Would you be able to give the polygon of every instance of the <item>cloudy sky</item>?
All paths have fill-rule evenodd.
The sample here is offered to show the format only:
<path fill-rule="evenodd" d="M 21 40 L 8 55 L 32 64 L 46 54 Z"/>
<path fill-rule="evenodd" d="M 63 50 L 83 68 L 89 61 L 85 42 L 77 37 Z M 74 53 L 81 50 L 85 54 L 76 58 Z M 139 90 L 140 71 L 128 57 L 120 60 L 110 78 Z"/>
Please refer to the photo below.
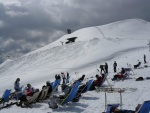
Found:
<path fill-rule="evenodd" d="M 68 32 L 65 29 L 70 28 L 74 31 L 85 27 L 96 26 L 105 24 L 125 19 L 134 18 L 138 18 L 150 21 L 150 0 L 0 0 L 0 63 L 4 61 L 9 56 L 12 58 L 16 58 L 22 55 L 41 47 L 46 45 L 56 40 Z"/>

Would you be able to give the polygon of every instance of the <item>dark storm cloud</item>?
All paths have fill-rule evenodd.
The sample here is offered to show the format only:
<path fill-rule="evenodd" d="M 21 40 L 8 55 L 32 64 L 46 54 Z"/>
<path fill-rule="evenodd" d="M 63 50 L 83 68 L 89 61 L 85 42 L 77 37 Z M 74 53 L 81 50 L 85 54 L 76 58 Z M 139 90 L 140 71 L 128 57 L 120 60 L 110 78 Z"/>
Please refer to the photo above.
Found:
<path fill-rule="evenodd" d="M 14 54 L 21 55 L 36 49 L 45 45 L 59 38 L 66 33 L 66 28 L 70 28 L 74 31 L 83 28 L 83 27 L 96 26 L 113 22 L 125 19 L 134 18 L 140 18 L 145 20 L 150 21 L 150 12 L 149 14 L 150 0 L 13 0 L 13 4 L 11 0 L 0 0 L 0 63 L 4 59 L 6 55 L 14 56 Z"/>

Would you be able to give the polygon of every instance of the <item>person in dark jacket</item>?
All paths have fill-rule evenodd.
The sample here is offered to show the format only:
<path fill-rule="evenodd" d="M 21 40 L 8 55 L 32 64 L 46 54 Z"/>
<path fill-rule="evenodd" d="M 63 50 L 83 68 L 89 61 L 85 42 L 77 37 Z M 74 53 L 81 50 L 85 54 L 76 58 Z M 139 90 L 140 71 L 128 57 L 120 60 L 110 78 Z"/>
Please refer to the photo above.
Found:
<path fill-rule="evenodd" d="M 49 87 L 48 92 L 49 95 L 52 91 L 52 87 L 49 80 L 48 82 L 47 80 L 46 85 L 46 87 Z"/>
<path fill-rule="evenodd" d="M 69 81 L 70 77 L 68 71 L 67 73 L 66 84 L 70 82 Z"/>
<path fill-rule="evenodd" d="M 61 76 L 63 80 L 63 84 L 65 84 L 66 78 L 64 73 L 62 72 L 61 71 Z"/>
<path fill-rule="evenodd" d="M 144 53 L 144 63 L 148 63 L 146 61 L 146 55 Z"/>
<path fill-rule="evenodd" d="M 60 80 L 61 82 L 61 78 L 59 73 L 57 76 L 57 80 Z"/>
<path fill-rule="evenodd" d="M 134 69 L 138 68 L 141 64 L 140 60 L 139 62 L 138 60 L 138 64 L 134 65 Z"/>
<path fill-rule="evenodd" d="M 55 76 L 56 81 L 58 78 L 57 73 Z"/>
<path fill-rule="evenodd" d="M 104 65 L 100 65 L 101 73 L 104 72 L 105 73 L 104 67 L 106 67 Z"/>
<path fill-rule="evenodd" d="M 122 66 L 121 70 L 122 71 L 114 75 L 114 78 L 113 76 L 112 81 L 117 80 L 125 79 L 126 78 L 126 74 L 125 76 L 126 72 L 125 70 Z"/>
<path fill-rule="evenodd" d="M 118 72 L 116 71 L 117 67 L 117 64 L 115 60 L 113 65 L 114 71 L 114 73 Z"/>
<path fill-rule="evenodd" d="M 81 75 L 83 76 L 79 78 L 78 81 L 81 81 L 82 83 L 83 79 L 84 81 L 85 75 Z"/>
<path fill-rule="evenodd" d="M 125 74 L 125 70 L 122 66 L 121 71 L 120 73 L 122 74 Z"/>
<path fill-rule="evenodd" d="M 105 67 L 104 65 L 105 69 L 105 73 L 108 73 L 108 65 L 105 61 Z"/>

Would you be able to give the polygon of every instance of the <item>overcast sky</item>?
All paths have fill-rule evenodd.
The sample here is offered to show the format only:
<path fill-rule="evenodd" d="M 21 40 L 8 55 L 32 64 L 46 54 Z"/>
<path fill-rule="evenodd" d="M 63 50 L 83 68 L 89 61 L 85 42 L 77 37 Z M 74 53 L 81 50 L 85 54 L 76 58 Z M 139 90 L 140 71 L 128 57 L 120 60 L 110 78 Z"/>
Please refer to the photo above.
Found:
<path fill-rule="evenodd" d="M 74 31 L 86 27 L 97 26 L 125 19 L 136 18 L 144 19 L 145 20 L 150 21 L 150 0 L 0 0 L 0 63 L 5 60 L 6 60 L 6 56 L 15 57 L 22 55 L 39 48 L 48 44 L 55 40 L 56 40 L 68 32 L 65 29 L 70 28 Z"/>

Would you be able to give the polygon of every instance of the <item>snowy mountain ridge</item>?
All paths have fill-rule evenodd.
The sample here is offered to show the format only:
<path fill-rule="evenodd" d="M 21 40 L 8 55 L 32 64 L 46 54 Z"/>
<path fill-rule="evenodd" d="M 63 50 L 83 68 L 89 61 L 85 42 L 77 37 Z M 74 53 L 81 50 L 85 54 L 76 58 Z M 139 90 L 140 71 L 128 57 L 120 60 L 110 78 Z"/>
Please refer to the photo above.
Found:
<path fill-rule="evenodd" d="M 98 64 L 105 61 L 103 60 L 110 60 L 112 55 L 114 54 L 114 55 L 121 51 L 127 51 L 130 49 L 136 49 L 142 47 L 146 47 L 148 42 L 149 41 L 147 41 L 150 35 L 150 23 L 143 20 L 137 19 L 128 19 L 130 20 L 125 20 L 113 23 L 106 25 L 85 28 L 76 31 L 71 34 L 66 35 L 62 37 L 56 41 L 44 47 L 29 53 L 19 58 L 14 61 L 8 62 L 6 65 L 0 66 L 0 73 L 4 73 L 11 77 L 16 76 L 21 76 L 18 74 L 23 73 L 24 76 L 28 76 L 28 73 L 30 76 L 30 71 L 37 71 L 38 68 L 41 74 L 44 71 L 48 72 L 45 76 L 47 79 L 48 73 L 53 73 L 60 72 L 63 70 L 67 70 L 65 71 L 72 69 L 72 71 L 75 71 L 83 67 L 85 67 L 92 64 L 94 65 Z M 78 37 L 75 43 L 67 44 L 69 45 L 64 45 L 62 46 L 60 42 L 61 41 L 65 42 L 67 38 L 71 38 L 69 37 Z M 145 29 L 143 30 L 139 29 L 141 28 Z M 56 72 L 53 70 L 57 70 Z M 140 35 L 137 34 L 140 33 Z M 15 72 L 13 71 L 16 70 Z"/>
<path fill-rule="evenodd" d="M 127 63 L 136 64 L 139 59 L 143 59 L 143 53 L 149 56 L 147 43 L 150 39 L 150 23 L 146 21 L 139 19 L 129 19 L 121 21 L 112 23 L 106 25 L 84 28 L 76 31 L 70 34 L 62 36 L 61 38 L 54 42 L 46 46 L 29 53 L 19 58 L 12 61 L 8 60 L 0 65 L 0 78 L 1 87 L 0 94 L 2 94 L 5 89 L 9 88 L 13 89 L 13 84 L 16 78 L 21 78 L 21 84 L 25 85 L 30 82 L 34 87 L 40 88 L 48 80 L 53 81 L 55 74 L 62 72 L 69 72 L 71 76 L 71 80 L 77 79 L 79 77 L 83 74 L 85 74 L 87 78 L 92 77 L 96 74 L 100 64 L 104 64 L 104 62 L 108 62 L 109 66 L 109 79 L 110 81 L 114 74 L 112 69 L 113 61 L 117 59 L 118 65 L 118 72 L 121 67 L 125 67 Z M 143 97 L 150 93 L 144 94 L 140 96 L 142 91 L 148 90 L 148 88 L 144 85 L 148 85 L 148 81 L 143 82 L 141 86 L 134 80 L 135 76 L 132 77 L 132 79 L 122 82 L 114 83 L 112 82 L 110 83 L 116 87 L 135 88 L 139 89 L 135 94 L 137 97 L 131 96 L 134 104 L 130 104 L 130 100 L 125 100 L 124 107 L 128 108 L 133 109 L 137 103 L 148 99 L 148 97 Z M 73 112 L 72 110 L 76 110 L 75 112 L 80 112 L 89 113 L 93 110 L 98 109 L 99 107 L 104 108 L 104 103 L 103 93 L 97 94 L 94 92 L 87 93 L 81 102 L 81 108 L 75 109 L 72 104 L 73 109 L 68 107 L 68 112 Z M 16 106 L 2 111 L 3 113 L 8 112 L 12 110 L 19 113 L 19 112 L 39 113 L 43 112 L 52 111 L 47 106 L 47 104 L 42 103 L 43 107 L 36 109 L 33 108 L 30 112 L 28 109 L 16 109 Z M 66 42 L 66 38 L 77 37 L 76 42 L 62 45 L 61 41 Z M 136 78 L 144 73 L 144 77 L 148 76 L 149 71 L 147 67 L 144 71 L 136 70 L 134 72 L 139 74 Z M 95 102 L 98 104 L 100 101 L 100 106 L 86 103 L 87 102 Z M 84 110 L 84 103 L 85 104 L 85 109 L 89 105 L 91 109 Z M 125 98 L 129 97 L 129 93 L 125 93 L 124 96 Z M 109 101 L 118 100 L 116 96 L 113 98 Z M 66 112 L 64 107 L 65 111 L 53 111 L 56 112 Z M 93 98 L 89 96 L 93 94 Z M 100 113 L 96 110 L 95 113 Z M 137 99 L 138 96 L 142 98 Z M 84 98 L 89 98 L 85 100 Z"/>

